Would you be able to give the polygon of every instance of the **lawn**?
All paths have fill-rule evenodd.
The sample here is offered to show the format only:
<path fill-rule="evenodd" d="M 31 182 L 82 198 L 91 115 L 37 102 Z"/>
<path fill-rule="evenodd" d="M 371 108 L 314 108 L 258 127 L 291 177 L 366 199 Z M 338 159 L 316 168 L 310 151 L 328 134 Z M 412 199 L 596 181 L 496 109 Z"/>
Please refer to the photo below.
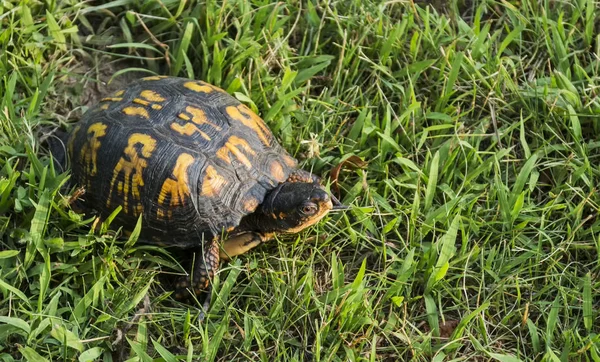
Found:
<path fill-rule="evenodd" d="M 83 2 L 72 0 L 1 0 L 0 5 L 0 361 L 488 361 L 600 361 L 600 221 L 598 216 L 600 173 L 600 3 L 596 0 L 379 1 L 375 0 L 216 1 L 174 0 Z M 334 213 L 302 233 L 278 238 L 224 264 L 216 279 L 211 308 L 203 322 L 199 319 L 201 303 L 175 302 L 169 280 L 184 273 L 181 253 L 138 242 L 108 223 L 91 228 L 96 219 L 70 209 L 74 188 L 62 188 L 70 173 L 54 170 L 46 148 L 47 137 L 58 129 L 69 129 L 98 98 L 142 75 L 173 75 L 203 80 L 221 87 L 262 116 L 283 146 L 301 162 L 302 167 L 320 175 L 350 209 Z"/>

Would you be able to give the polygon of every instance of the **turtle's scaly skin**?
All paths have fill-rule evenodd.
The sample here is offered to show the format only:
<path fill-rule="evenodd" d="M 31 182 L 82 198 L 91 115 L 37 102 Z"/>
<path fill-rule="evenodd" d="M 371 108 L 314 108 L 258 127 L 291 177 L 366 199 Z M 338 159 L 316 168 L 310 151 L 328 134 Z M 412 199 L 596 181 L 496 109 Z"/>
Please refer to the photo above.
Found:
<path fill-rule="evenodd" d="M 65 144 L 71 167 L 72 183 L 85 188 L 84 207 L 105 218 L 119 206 L 123 207 L 114 222 L 132 229 L 141 214 L 143 222 L 140 240 L 199 250 L 191 276 L 178 284 L 177 297 L 183 297 L 184 289 L 190 287 L 196 291 L 205 290 L 218 267 L 220 256 L 237 255 L 273 237 L 276 232 L 296 232 L 318 221 L 332 208 L 332 200 L 313 174 L 297 169 L 297 162 L 278 143 L 261 118 L 223 90 L 207 83 L 180 78 L 156 76 L 145 78 L 105 98 L 87 112 L 71 132 Z M 221 252 L 217 243 L 223 232 L 230 233 Z"/>

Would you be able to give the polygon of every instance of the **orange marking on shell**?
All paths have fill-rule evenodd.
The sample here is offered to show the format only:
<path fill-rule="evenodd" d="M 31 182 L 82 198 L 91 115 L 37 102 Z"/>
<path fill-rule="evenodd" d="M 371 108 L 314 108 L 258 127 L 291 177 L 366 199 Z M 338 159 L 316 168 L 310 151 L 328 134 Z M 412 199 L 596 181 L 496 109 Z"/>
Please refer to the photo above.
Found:
<path fill-rule="evenodd" d="M 246 126 L 255 132 L 259 138 L 266 146 L 270 146 L 270 140 L 269 140 L 271 132 L 270 131 L 262 119 L 246 106 L 242 104 L 238 106 L 230 106 L 226 108 L 226 111 L 229 116 L 235 120 L 242 122 Z"/>
<path fill-rule="evenodd" d="M 255 198 L 251 197 L 253 198 L 249 198 L 243 201 L 244 210 L 248 211 L 246 212 L 251 212 L 255 211 L 259 204 L 259 201 Z"/>
<path fill-rule="evenodd" d="M 99 107 L 101 108 L 99 109 L 106 110 L 109 108 L 109 104 L 107 103 L 103 104 Z"/>
<path fill-rule="evenodd" d="M 185 204 L 185 199 L 189 196 L 188 171 L 189 167 L 193 164 L 194 158 L 191 154 L 183 153 L 178 156 L 172 172 L 173 176 L 166 179 L 162 186 L 161 190 L 158 197 L 158 203 L 166 208 L 179 206 Z M 170 201 L 169 205 L 164 205 L 165 200 L 168 195 L 170 197 Z M 168 214 L 170 218 L 173 212 L 168 208 Z"/>
<path fill-rule="evenodd" d="M 214 91 L 218 92 L 227 93 L 222 89 L 220 88 L 202 81 L 192 81 L 184 83 L 184 87 L 196 92 L 203 93 L 210 93 Z"/>
<path fill-rule="evenodd" d="M 196 92 L 205 93 L 209 93 L 213 91 L 209 86 L 200 84 L 198 82 L 190 81 L 191 82 L 187 82 L 182 85 L 186 88 Z"/>
<path fill-rule="evenodd" d="M 272 177 L 279 182 L 282 182 L 286 180 L 286 176 L 284 172 L 284 170 L 281 164 L 277 161 L 273 161 L 270 166 L 270 172 Z"/>
<path fill-rule="evenodd" d="M 288 167 L 292 167 L 292 168 L 297 166 L 297 161 L 292 157 L 288 155 L 284 155 L 283 158 L 283 159 L 285 163 Z"/>
<path fill-rule="evenodd" d="M 211 139 L 208 134 L 197 127 L 204 124 L 208 125 L 214 128 L 215 130 L 220 131 L 221 127 L 209 121 L 208 120 L 206 114 L 203 110 L 194 107 L 188 106 L 185 111 L 191 115 L 183 113 L 178 114 L 178 118 L 187 121 L 192 121 L 183 125 L 176 122 L 171 123 L 170 128 L 182 135 L 192 136 L 195 133 L 199 133 L 205 140 L 210 141 Z"/>
<path fill-rule="evenodd" d="M 205 112 L 201 109 L 189 106 L 187 106 L 186 109 L 187 112 L 192 115 L 191 120 L 193 122 L 198 125 L 206 124 L 214 128 L 216 129 L 214 130 L 220 131 L 221 127 L 209 121 L 207 117 Z"/>
<path fill-rule="evenodd" d="M 208 141 L 212 140 L 211 139 L 206 133 L 202 131 L 193 124 L 189 123 L 187 123 L 183 126 L 177 123 L 171 123 L 170 128 L 179 133 L 182 135 L 192 136 L 195 133 L 199 133 L 202 137 Z"/>
<path fill-rule="evenodd" d="M 158 103 L 163 102 L 167 99 L 164 98 L 158 93 L 154 91 L 150 90 L 145 90 L 140 93 L 141 97 L 151 102 L 156 102 Z"/>
<path fill-rule="evenodd" d="M 213 166 L 209 165 L 206 169 L 204 178 L 202 184 L 202 189 L 201 193 L 203 196 L 212 197 L 219 195 L 224 186 L 228 183 L 223 176 L 219 175 Z"/>
<path fill-rule="evenodd" d="M 118 91 L 117 91 L 113 94 L 116 96 L 122 96 L 125 92 L 125 90 L 120 90 Z"/>
<path fill-rule="evenodd" d="M 146 109 L 145 109 L 141 107 L 127 107 L 122 110 L 125 114 L 133 116 L 140 116 L 144 118 L 149 119 L 149 115 Z"/>
<path fill-rule="evenodd" d="M 157 104 L 152 104 L 151 107 L 152 109 L 159 110 L 163 108 L 161 105 Z"/>
<path fill-rule="evenodd" d="M 142 80 L 146 81 L 157 80 L 163 79 L 168 77 L 166 76 L 162 76 L 158 75 L 156 76 L 151 76 L 142 78 Z"/>
<path fill-rule="evenodd" d="M 243 139 L 236 136 L 231 136 L 222 148 L 219 149 L 216 153 L 217 157 L 229 164 L 231 163 L 230 153 L 234 155 L 237 159 L 245 165 L 247 169 L 252 169 L 252 163 L 247 157 L 240 149 L 244 150 L 247 154 L 255 155 L 256 153 L 250 146 L 247 141 Z"/>
<path fill-rule="evenodd" d="M 117 183 L 117 193 L 123 198 L 123 211 L 128 214 L 128 205 L 130 197 L 135 204 L 133 212 L 139 214 L 143 209 L 141 204 L 140 187 L 144 186 L 143 173 L 144 169 L 148 166 L 148 160 L 156 147 L 156 140 L 149 135 L 138 133 L 134 133 L 129 137 L 127 146 L 124 150 L 124 155 L 120 159 L 113 171 L 113 176 L 110 185 L 110 189 L 109 196 L 106 203 L 106 207 L 110 207 L 112 197 L 117 179 L 122 172 L 123 174 L 123 185 L 121 186 Z M 136 146 L 141 145 L 141 147 Z"/>

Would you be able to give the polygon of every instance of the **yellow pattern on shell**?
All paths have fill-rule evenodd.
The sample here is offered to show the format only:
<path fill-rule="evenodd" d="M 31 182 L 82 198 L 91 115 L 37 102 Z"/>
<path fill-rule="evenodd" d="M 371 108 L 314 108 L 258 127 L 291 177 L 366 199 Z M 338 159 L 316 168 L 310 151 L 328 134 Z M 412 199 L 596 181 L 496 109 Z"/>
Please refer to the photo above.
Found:
<path fill-rule="evenodd" d="M 81 125 L 76 125 L 72 132 L 72 133 L 67 142 L 67 149 L 69 157 L 71 157 L 73 159 L 75 157 L 73 153 L 73 144 L 75 140 L 77 137 L 77 135 L 81 128 Z"/>
<path fill-rule="evenodd" d="M 132 201 L 135 216 L 139 215 L 142 211 L 142 207 L 140 195 L 140 187 L 144 186 L 143 175 L 143 171 L 148 165 L 148 161 L 156 147 L 156 140 L 149 135 L 140 133 L 134 133 L 129 137 L 127 146 L 124 150 L 124 154 L 114 168 L 113 175 L 110 185 L 110 192 L 105 206 L 110 207 L 115 191 L 115 186 L 117 186 L 116 193 L 123 198 L 123 211 L 129 214 L 129 202 Z M 117 178 L 123 173 L 123 179 L 117 183 Z M 122 185 L 118 184 L 122 181 Z"/>
<path fill-rule="evenodd" d="M 148 111 L 144 108 L 140 107 L 136 107 L 130 106 L 131 107 L 127 107 L 122 110 L 125 114 L 133 116 L 140 116 L 144 118 L 149 119 L 149 115 Z"/>
<path fill-rule="evenodd" d="M 252 155 L 256 155 L 256 152 L 252 149 L 247 141 L 243 139 L 236 136 L 231 136 L 222 148 L 221 148 L 216 152 L 216 156 L 224 161 L 228 164 L 230 164 L 232 160 L 231 159 L 230 154 L 232 154 L 248 169 L 252 169 L 252 163 L 242 151 L 242 150 L 248 154 Z"/>
<path fill-rule="evenodd" d="M 171 129 L 182 135 L 190 136 L 197 133 L 206 140 L 210 141 L 211 139 L 209 135 L 197 126 L 207 125 L 219 131 L 223 128 L 209 121 L 205 112 L 201 109 L 187 105 L 186 110 L 187 114 L 183 113 L 178 114 L 178 118 L 188 122 L 182 125 L 176 121 L 173 121 L 170 126 Z"/>
<path fill-rule="evenodd" d="M 158 75 L 156 76 L 151 76 L 142 78 L 142 80 L 147 81 L 159 80 L 167 78 L 167 76 L 162 76 Z"/>
<path fill-rule="evenodd" d="M 164 102 L 166 99 L 156 92 L 151 90 L 145 90 L 140 93 L 140 96 L 148 101 L 156 103 Z"/>
<path fill-rule="evenodd" d="M 219 174 L 213 166 L 208 165 L 205 171 L 205 175 L 202 182 L 201 196 L 212 197 L 218 196 L 223 188 L 227 183 L 224 177 Z"/>
<path fill-rule="evenodd" d="M 135 98 L 134 100 L 133 98 L 133 103 L 139 104 L 145 106 L 151 105 L 149 104 L 151 103 L 145 100 L 143 100 L 139 98 Z"/>
<path fill-rule="evenodd" d="M 101 99 L 101 102 L 109 101 L 116 102 L 122 101 L 123 98 L 119 97 L 106 97 Z"/>
<path fill-rule="evenodd" d="M 241 103 L 239 106 L 230 106 L 226 108 L 227 114 L 233 119 L 240 122 L 255 132 L 258 137 L 266 146 L 270 146 L 270 131 L 262 119 L 247 107 Z"/>
<path fill-rule="evenodd" d="M 101 146 L 100 138 L 106 135 L 107 125 L 100 122 L 98 122 L 89 126 L 87 130 L 87 140 L 82 147 L 80 153 L 80 159 L 84 169 L 82 174 L 86 175 L 87 181 L 86 185 L 89 189 L 91 186 L 91 180 L 97 173 L 97 162 L 98 152 Z"/>
<path fill-rule="evenodd" d="M 178 156 L 172 172 L 172 177 L 167 178 L 163 184 L 158 198 L 158 202 L 162 208 L 167 210 L 168 217 L 171 217 L 173 207 L 181 206 L 185 204 L 185 200 L 189 195 L 188 172 L 189 167 L 193 164 L 194 158 L 191 154 L 183 153 Z M 156 215 L 160 218 L 165 216 L 164 210 L 159 209 Z M 165 205 L 165 200 L 168 196 L 170 200 L 169 204 Z"/>
<path fill-rule="evenodd" d="M 184 87 L 193 91 L 200 93 L 207 93 L 215 92 L 227 93 L 222 89 L 220 88 L 210 84 L 200 81 L 191 81 L 184 83 Z"/>

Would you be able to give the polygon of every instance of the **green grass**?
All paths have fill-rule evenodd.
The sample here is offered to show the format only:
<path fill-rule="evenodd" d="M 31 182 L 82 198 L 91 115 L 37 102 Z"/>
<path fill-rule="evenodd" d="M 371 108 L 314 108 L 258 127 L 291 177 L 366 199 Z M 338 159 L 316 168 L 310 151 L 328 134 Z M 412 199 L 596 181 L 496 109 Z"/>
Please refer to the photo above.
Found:
<path fill-rule="evenodd" d="M 595 0 L 448 1 L 445 7 L 428 7 L 425 2 L 360 0 L 267 2 L 171 0 L 144 1 L 118 0 L 93 5 L 74 1 L 4 0 L 0 6 L 0 360 L 63 361 L 121 360 L 140 361 L 400 361 L 600 361 L 599 198 L 596 187 L 600 182 L 600 10 Z M 262 115 L 286 148 L 302 161 L 303 167 L 326 177 L 340 163 L 355 156 L 367 162 L 363 168 L 343 168 L 339 176 L 340 194 L 351 211 L 334 214 L 304 233 L 266 244 L 224 266 L 218 276 L 211 310 L 204 321 L 199 323 L 200 306 L 175 303 L 165 277 L 183 272 L 175 253 L 129 241 L 109 225 L 99 232 L 89 231 L 92 221 L 67 208 L 69 194 L 60 189 L 68 175 L 53 171 L 43 144 L 43 134 L 76 121 L 87 108 L 90 90 L 106 88 L 101 81 L 126 79 L 133 71 L 182 76 L 209 81 L 224 88 Z"/>

